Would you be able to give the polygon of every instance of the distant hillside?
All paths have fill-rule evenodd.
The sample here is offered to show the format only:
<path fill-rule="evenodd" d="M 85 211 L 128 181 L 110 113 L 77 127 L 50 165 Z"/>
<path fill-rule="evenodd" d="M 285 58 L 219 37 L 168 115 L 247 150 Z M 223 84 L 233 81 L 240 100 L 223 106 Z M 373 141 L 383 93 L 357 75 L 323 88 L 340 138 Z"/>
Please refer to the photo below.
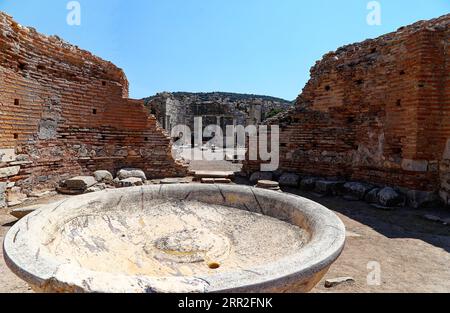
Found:
<path fill-rule="evenodd" d="M 265 102 L 277 102 L 288 106 L 294 104 L 294 101 L 290 101 L 280 98 L 262 95 L 247 94 L 243 94 L 226 92 L 214 92 L 202 93 L 180 92 L 172 92 L 170 93 L 161 93 L 142 99 L 147 103 L 153 99 L 157 98 L 163 94 L 171 94 L 176 98 L 187 97 L 191 98 L 195 98 L 203 102 L 206 101 L 212 101 L 220 99 L 229 99 L 230 102 L 242 102 L 242 101 L 259 99 Z"/>
<path fill-rule="evenodd" d="M 294 106 L 294 101 L 288 101 L 284 99 L 274 97 L 248 94 L 244 94 L 220 92 L 200 93 L 178 92 L 171 93 L 165 92 L 144 99 L 146 106 L 151 114 L 153 114 L 164 128 L 169 130 L 176 125 L 193 125 L 195 116 L 202 116 L 207 123 L 216 123 L 219 119 L 224 126 L 233 124 L 233 120 L 238 125 L 253 125 L 262 123 L 263 121 L 287 110 Z"/>

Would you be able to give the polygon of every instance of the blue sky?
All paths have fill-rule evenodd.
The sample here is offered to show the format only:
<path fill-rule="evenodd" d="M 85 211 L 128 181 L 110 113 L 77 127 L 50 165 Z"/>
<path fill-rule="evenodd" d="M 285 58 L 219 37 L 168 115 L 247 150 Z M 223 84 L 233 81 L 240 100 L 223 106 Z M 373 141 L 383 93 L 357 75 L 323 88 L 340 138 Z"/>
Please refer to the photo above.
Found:
<path fill-rule="evenodd" d="M 346 44 L 378 36 L 419 20 L 437 17 L 450 12 L 450 0 L 380 0 L 382 26 L 369 26 L 366 21 L 368 0 L 208 0 L 79 0 L 81 7 L 81 26 L 69 26 L 66 21 L 67 13 L 67 0 L 0 0 L 0 10 L 12 15 L 20 24 L 35 27 L 40 33 L 55 34 L 114 63 L 124 69 L 130 83 L 130 97 L 140 98 L 164 91 L 222 91 L 270 95 L 292 100 L 299 94 L 308 79 L 311 66 L 327 52 Z"/>

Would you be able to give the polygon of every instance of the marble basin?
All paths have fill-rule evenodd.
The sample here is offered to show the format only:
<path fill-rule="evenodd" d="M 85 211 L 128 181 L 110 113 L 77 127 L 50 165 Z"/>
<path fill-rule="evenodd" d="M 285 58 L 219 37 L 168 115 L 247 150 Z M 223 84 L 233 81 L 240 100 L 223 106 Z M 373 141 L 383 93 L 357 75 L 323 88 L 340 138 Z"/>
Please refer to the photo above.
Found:
<path fill-rule="evenodd" d="M 181 184 L 173 185 L 147 186 L 110 190 L 73 197 L 46 206 L 25 217 L 12 227 L 5 238 L 3 247 L 5 260 L 10 269 L 38 292 L 168 293 L 175 292 L 308 292 L 318 283 L 341 253 L 345 242 L 345 227 L 336 215 L 321 205 L 300 197 L 244 186 Z"/>

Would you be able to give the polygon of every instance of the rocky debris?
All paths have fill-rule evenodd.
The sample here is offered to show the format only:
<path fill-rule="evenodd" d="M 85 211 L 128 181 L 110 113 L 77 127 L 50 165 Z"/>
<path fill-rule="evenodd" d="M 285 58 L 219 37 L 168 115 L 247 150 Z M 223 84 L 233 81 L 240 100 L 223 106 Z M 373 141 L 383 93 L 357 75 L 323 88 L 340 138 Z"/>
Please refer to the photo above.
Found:
<path fill-rule="evenodd" d="M 378 203 L 383 207 L 390 208 L 395 207 L 399 207 L 404 206 L 405 202 L 405 198 L 393 189 L 394 188 L 388 187 L 384 187 L 386 188 L 381 189 L 378 194 Z"/>
<path fill-rule="evenodd" d="M 8 184 L 4 182 L 0 182 L 0 208 L 2 208 L 6 207 L 6 192 L 7 186 Z"/>
<path fill-rule="evenodd" d="M 206 184 L 231 184 L 232 181 L 230 179 L 224 178 L 202 178 L 201 181 L 201 183 Z"/>
<path fill-rule="evenodd" d="M 391 210 L 398 207 L 403 207 L 407 205 L 413 208 L 427 208 L 436 207 L 442 204 L 437 193 L 403 189 L 399 188 L 395 189 L 391 187 L 378 188 L 371 184 L 359 182 L 348 182 L 336 180 L 328 180 L 323 178 L 307 177 L 300 180 L 300 188 L 307 191 L 312 191 L 317 197 L 343 195 L 344 199 L 350 201 L 364 201 L 370 204 L 377 209 L 387 210 Z"/>
<path fill-rule="evenodd" d="M 126 179 L 120 180 L 119 186 L 123 188 L 137 186 L 142 186 L 144 183 L 141 178 L 135 177 L 131 177 Z"/>
<path fill-rule="evenodd" d="M 121 180 L 132 178 L 140 178 L 144 183 L 147 179 L 145 173 L 141 169 L 131 168 L 126 168 L 119 170 L 119 172 L 117 174 L 117 178 L 119 178 Z"/>
<path fill-rule="evenodd" d="M 97 183 L 96 179 L 92 176 L 79 176 L 67 180 L 64 182 L 64 186 L 70 189 L 76 189 L 85 190 L 90 187 L 96 184 Z"/>
<path fill-rule="evenodd" d="M 318 180 L 317 178 L 309 177 L 301 180 L 300 185 L 302 189 L 307 190 L 313 190 L 315 187 L 317 179 Z"/>
<path fill-rule="evenodd" d="M 371 204 L 375 204 L 378 203 L 378 193 L 380 192 L 380 188 L 375 188 L 368 192 L 364 198 L 365 201 Z"/>
<path fill-rule="evenodd" d="M 58 189 L 59 192 L 63 194 L 74 195 L 82 194 L 86 192 L 88 188 L 89 188 L 97 184 L 97 180 L 92 176 L 80 176 L 69 179 L 68 179 L 61 183 Z"/>
<path fill-rule="evenodd" d="M 293 187 L 298 187 L 298 186 L 300 182 L 300 176 L 296 174 L 292 173 L 286 173 L 282 174 L 278 181 L 279 181 L 280 186 Z"/>
<path fill-rule="evenodd" d="M 274 180 L 279 181 L 280 179 L 285 173 L 283 170 L 279 169 L 275 170 L 277 171 L 272 172 L 273 176 L 273 178 Z"/>
<path fill-rule="evenodd" d="M 331 195 L 336 195 L 340 193 L 345 182 L 340 181 L 336 181 L 318 180 L 317 182 L 316 180 L 314 191 L 320 194 Z"/>
<path fill-rule="evenodd" d="M 167 178 L 160 181 L 159 180 L 159 184 L 167 185 L 170 184 L 186 184 L 190 183 L 189 179 L 185 178 Z"/>
<path fill-rule="evenodd" d="M 14 176 L 18 174 L 20 170 L 20 166 L 10 166 L 12 167 L 8 167 L 0 168 L 0 178 L 5 178 Z"/>
<path fill-rule="evenodd" d="M 250 178 L 250 182 L 253 184 L 255 184 L 262 180 L 271 181 L 273 180 L 273 173 L 271 172 L 256 172 L 252 174 Z"/>
<path fill-rule="evenodd" d="M 95 185 L 88 188 L 85 193 L 88 193 L 97 192 L 107 189 L 107 185 L 104 183 L 99 183 Z"/>
<path fill-rule="evenodd" d="M 406 194 L 408 207 L 409 206 L 415 209 L 428 208 L 435 207 L 439 205 L 439 197 L 436 193 L 420 191 L 413 190 L 409 190 Z"/>
<path fill-rule="evenodd" d="M 325 282 L 325 287 L 328 288 L 332 288 L 338 286 L 342 284 L 347 284 L 356 282 L 354 281 L 356 280 L 352 277 L 342 277 L 338 278 L 332 279 L 327 279 Z"/>
<path fill-rule="evenodd" d="M 15 159 L 18 162 L 29 162 L 30 160 L 30 156 L 29 156 L 25 154 L 19 154 L 21 155 L 17 155 Z"/>
<path fill-rule="evenodd" d="M 375 188 L 371 185 L 357 182 L 349 182 L 345 184 L 344 184 L 343 188 L 344 198 L 347 200 L 354 201 L 363 200 L 368 192 Z"/>
<path fill-rule="evenodd" d="M 278 182 L 274 181 L 266 180 L 262 180 L 258 181 L 256 186 L 254 187 L 258 188 L 270 190 L 275 191 L 281 191 L 280 187 Z"/>
<path fill-rule="evenodd" d="M 108 171 L 104 170 L 99 170 L 95 172 L 94 171 L 94 176 L 98 183 L 110 183 L 112 182 L 114 178 L 112 174 Z"/>

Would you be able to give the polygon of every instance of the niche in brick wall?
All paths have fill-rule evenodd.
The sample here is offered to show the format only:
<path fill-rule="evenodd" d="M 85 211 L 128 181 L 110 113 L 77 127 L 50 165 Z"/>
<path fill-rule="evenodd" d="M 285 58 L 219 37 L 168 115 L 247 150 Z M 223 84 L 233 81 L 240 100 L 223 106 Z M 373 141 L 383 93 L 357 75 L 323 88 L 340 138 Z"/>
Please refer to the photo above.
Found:
<path fill-rule="evenodd" d="M 19 61 L 18 64 L 18 69 L 21 71 L 23 71 L 27 69 L 27 64 L 24 62 Z"/>
<path fill-rule="evenodd" d="M 14 99 L 14 104 L 15 106 L 19 106 L 20 104 L 20 100 L 18 99 Z"/>

